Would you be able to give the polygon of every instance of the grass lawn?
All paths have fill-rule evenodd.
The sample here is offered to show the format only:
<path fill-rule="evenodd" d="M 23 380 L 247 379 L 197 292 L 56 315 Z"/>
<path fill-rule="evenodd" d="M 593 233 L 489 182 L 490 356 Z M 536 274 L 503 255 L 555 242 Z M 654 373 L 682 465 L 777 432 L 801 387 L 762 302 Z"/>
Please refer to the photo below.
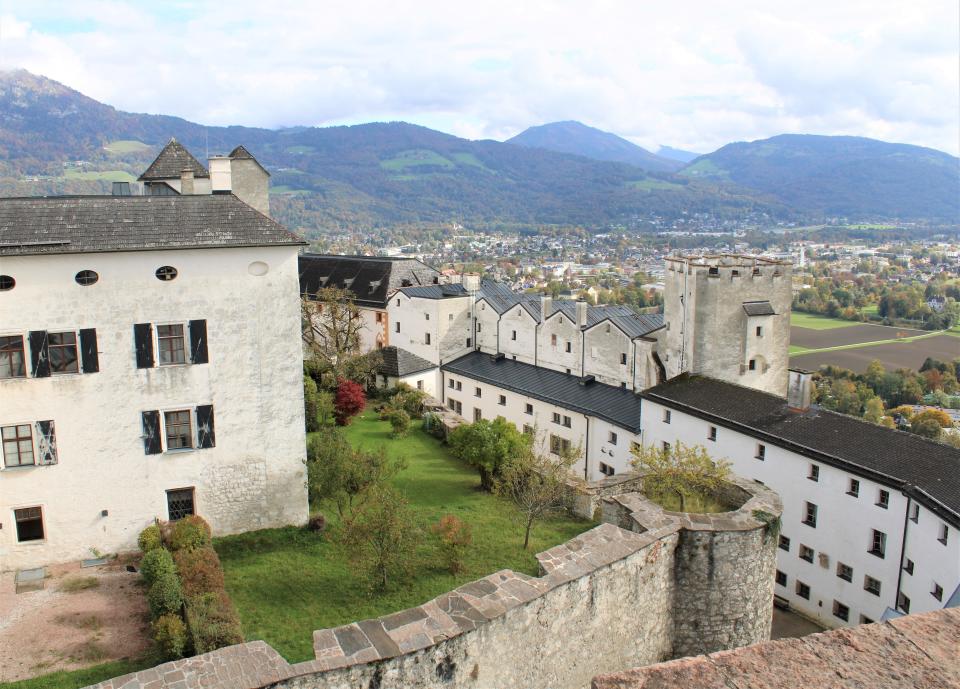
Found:
<path fill-rule="evenodd" d="M 128 172 L 120 170 L 96 171 L 81 171 L 74 169 L 67 169 L 64 174 L 64 178 L 75 180 L 119 182 L 131 182 L 137 179 Z"/>
<path fill-rule="evenodd" d="M 409 466 L 394 479 L 394 484 L 406 497 L 417 518 L 413 527 L 422 530 L 414 577 L 382 594 L 372 594 L 348 560 L 347 554 L 336 538 L 339 522 L 333 505 L 319 506 L 331 524 L 322 536 L 299 528 L 273 529 L 217 539 L 215 545 L 223 563 L 228 591 L 239 610 L 247 640 L 264 639 L 292 663 L 313 658 L 311 631 L 378 616 L 418 605 L 459 585 L 505 568 L 536 575 L 538 570 L 534 554 L 569 539 L 593 526 L 591 522 L 565 516 L 534 525 L 530 551 L 522 550 L 523 529 L 518 514 L 512 504 L 478 490 L 479 480 L 477 473 L 450 455 L 444 444 L 422 432 L 416 422 L 407 438 L 391 440 L 389 423 L 378 421 L 374 412 L 367 412 L 346 429 L 348 437 L 355 446 L 373 449 L 383 444 L 391 454 L 404 456 Z M 429 527 L 445 514 L 455 514 L 473 526 L 473 543 L 466 557 L 467 572 L 453 577 L 442 567 Z"/>
<path fill-rule="evenodd" d="M 789 347 L 789 355 L 795 355 L 805 353 L 810 351 L 809 348 L 804 347 L 797 345 L 792 345 L 792 343 Z"/>
<path fill-rule="evenodd" d="M 834 318 L 817 314 L 813 314 L 795 311 L 792 311 L 790 321 L 791 326 L 807 328 L 818 330 L 824 330 L 862 325 L 862 323 Z"/>
<path fill-rule="evenodd" d="M 155 659 L 130 659 L 110 662 L 95 666 L 72 671 L 60 671 L 25 680 L 8 683 L 0 683 L 0 689 L 75 689 L 97 683 L 101 681 L 151 667 L 158 663 Z"/>
<path fill-rule="evenodd" d="M 413 168 L 425 166 L 432 166 L 451 169 L 457 167 L 453 162 L 434 151 L 426 149 L 414 149 L 401 152 L 394 157 L 380 162 L 381 168 L 396 173 L 401 173 L 409 168 Z"/>

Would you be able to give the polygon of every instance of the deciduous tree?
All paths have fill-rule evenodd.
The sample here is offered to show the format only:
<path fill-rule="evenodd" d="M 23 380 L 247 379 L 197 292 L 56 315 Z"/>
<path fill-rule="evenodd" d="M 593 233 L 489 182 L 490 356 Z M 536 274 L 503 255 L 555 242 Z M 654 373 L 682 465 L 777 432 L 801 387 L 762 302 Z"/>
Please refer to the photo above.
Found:
<path fill-rule="evenodd" d="M 418 538 L 414 526 L 413 515 L 405 500 L 396 489 L 386 484 L 380 484 L 371 489 L 369 496 L 344 524 L 344 541 L 350 551 L 353 562 L 364 572 L 375 590 L 384 591 L 392 581 L 404 578 L 411 570 Z"/>
<path fill-rule="evenodd" d="M 364 326 L 360 311 L 353 299 L 353 295 L 349 290 L 330 287 L 321 289 L 314 293 L 302 295 L 301 302 L 302 336 L 306 351 L 307 366 L 321 387 L 329 389 L 336 387 L 338 379 L 344 378 L 365 383 L 371 380 L 381 360 L 379 352 L 375 351 L 365 353 L 361 352 L 361 332 Z"/>
<path fill-rule="evenodd" d="M 492 491 L 496 480 L 505 466 L 513 459 L 528 451 L 532 444 L 532 436 L 521 433 L 514 425 L 499 417 L 493 421 L 483 420 L 459 426 L 450 433 L 448 440 L 452 454 L 476 468 L 480 474 L 482 489 Z"/>

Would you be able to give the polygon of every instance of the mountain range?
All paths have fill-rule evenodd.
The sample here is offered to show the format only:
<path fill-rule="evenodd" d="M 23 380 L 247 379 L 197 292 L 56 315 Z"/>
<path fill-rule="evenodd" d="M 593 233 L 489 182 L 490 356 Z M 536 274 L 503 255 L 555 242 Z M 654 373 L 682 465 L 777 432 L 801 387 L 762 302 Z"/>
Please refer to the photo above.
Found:
<path fill-rule="evenodd" d="M 643 229 L 653 217 L 675 218 L 694 213 L 709 213 L 721 219 L 815 220 L 836 215 L 958 222 L 960 160 L 932 149 L 849 137 L 783 136 L 756 142 L 732 144 L 686 163 L 662 148 L 659 156 L 612 134 L 571 121 L 531 128 L 508 142 L 471 141 L 403 122 L 333 127 L 298 127 L 279 129 L 204 126 L 176 117 L 122 112 L 49 79 L 22 71 L 0 73 L 0 194 L 85 193 L 106 191 L 110 180 L 134 178 L 172 136 L 202 158 L 205 152 L 223 153 L 242 143 L 272 172 L 272 211 L 282 223 L 307 231 L 374 228 L 400 224 L 452 223 L 492 226 L 581 225 L 595 229 L 616 225 Z"/>

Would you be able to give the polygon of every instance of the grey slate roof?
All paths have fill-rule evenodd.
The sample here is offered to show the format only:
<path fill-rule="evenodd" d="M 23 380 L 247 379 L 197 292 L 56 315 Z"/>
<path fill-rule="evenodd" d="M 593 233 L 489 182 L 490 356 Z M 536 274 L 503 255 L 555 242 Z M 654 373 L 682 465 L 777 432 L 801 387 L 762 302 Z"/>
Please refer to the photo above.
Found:
<path fill-rule="evenodd" d="M 378 368 L 378 373 L 393 377 L 402 377 L 437 368 L 437 365 L 404 349 L 394 346 L 388 346 L 379 350 L 381 354 L 381 363 Z"/>
<path fill-rule="evenodd" d="M 440 368 L 449 374 L 460 375 L 503 388 L 577 412 L 600 418 L 635 433 L 640 432 L 640 398 L 630 390 L 597 382 L 582 384 L 580 378 L 556 371 L 504 358 L 497 360 L 492 355 L 474 351 L 444 365 Z"/>
<path fill-rule="evenodd" d="M 203 248 L 279 245 L 301 245 L 305 242 L 276 222 L 247 205 L 231 194 L 220 195 L 124 196 L 74 196 L 18 198 L 0 198 L 0 256 Z"/>
<path fill-rule="evenodd" d="M 777 315 L 769 301 L 763 300 L 765 301 L 755 301 L 742 303 L 743 309 L 747 316 L 756 316 Z"/>
<path fill-rule="evenodd" d="M 175 178 L 179 179 L 184 169 L 192 170 L 195 178 L 209 178 L 209 171 L 181 144 L 175 139 L 171 139 L 143 174 L 139 176 L 138 181 L 151 181 Z"/>
<path fill-rule="evenodd" d="M 788 410 L 785 399 L 768 393 L 705 377 L 684 374 L 640 393 L 644 398 L 754 436 L 772 444 L 904 490 L 941 517 L 960 527 L 960 450 L 906 432 L 890 429 L 814 406 L 802 413 Z"/>
<path fill-rule="evenodd" d="M 242 145 L 238 145 L 229 153 L 228 157 L 232 159 L 237 159 L 250 160 L 254 162 L 269 176 L 270 174 L 256 158 Z"/>
<path fill-rule="evenodd" d="M 300 287 L 301 293 L 312 294 L 324 287 L 335 287 L 349 290 L 353 293 L 355 302 L 361 306 L 385 308 L 390 295 L 403 286 L 433 285 L 440 277 L 440 272 L 416 259 L 313 254 L 302 254 L 299 259 Z"/>
<path fill-rule="evenodd" d="M 433 285 L 417 287 L 409 287 L 401 288 L 400 291 L 410 297 L 433 299 L 438 299 L 469 296 L 467 291 L 461 284 L 451 284 L 447 285 Z"/>

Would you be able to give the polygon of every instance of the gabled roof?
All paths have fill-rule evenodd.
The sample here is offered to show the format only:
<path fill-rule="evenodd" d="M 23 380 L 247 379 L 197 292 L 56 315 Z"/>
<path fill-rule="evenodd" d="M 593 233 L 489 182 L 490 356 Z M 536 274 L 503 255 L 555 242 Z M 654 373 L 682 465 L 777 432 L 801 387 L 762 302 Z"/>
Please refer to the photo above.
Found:
<path fill-rule="evenodd" d="M 143 174 L 139 176 L 138 181 L 151 181 L 169 179 L 179 179 L 183 170 L 188 169 L 193 171 L 195 178 L 209 178 L 209 172 L 186 148 L 175 139 L 171 139 Z"/>
<path fill-rule="evenodd" d="M 630 390 L 593 381 L 585 384 L 578 377 L 506 358 L 497 359 L 492 355 L 475 351 L 441 366 L 442 371 L 487 383 L 556 405 L 572 411 L 603 419 L 615 425 L 635 433 L 640 432 L 640 398 Z"/>
<path fill-rule="evenodd" d="M 643 398 L 700 417 L 753 436 L 811 458 L 902 489 L 955 526 L 960 526 L 960 450 L 905 432 L 886 428 L 849 416 L 822 409 L 815 405 L 805 412 L 795 412 L 788 409 L 785 398 L 708 377 L 684 374 L 640 393 Z"/>
<path fill-rule="evenodd" d="M 122 196 L 79 196 L 16 198 L 0 198 L 0 256 L 203 248 L 280 245 L 305 245 L 304 241 L 270 218 L 260 213 L 231 194 L 220 195 Z"/>
<path fill-rule="evenodd" d="M 664 326 L 663 314 L 639 314 L 633 311 L 629 306 L 621 305 L 588 307 L 587 318 L 587 330 L 605 321 L 609 321 L 618 327 L 631 339 L 644 336 Z"/>
<path fill-rule="evenodd" d="M 439 272 L 416 259 L 379 257 L 311 254 L 304 254 L 299 257 L 300 286 L 301 293 L 312 294 L 325 287 L 333 287 L 351 290 L 356 303 L 361 306 L 385 308 L 390 295 L 403 286 L 433 285 L 435 280 L 439 279 Z"/>
<path fill-rule="evenodd" d="M 437 365 L 404 349 L 394 346 L 388 346 L 379 350 L 381 355 L 381 363 L 378 368 L 378 373 L 392 377 L 403 377 L 437 368 Z"/>
<path fill-rule="evenodd" d="M 228 157 L 232 159 L 245 160 L 250 160 L 257 164 L 268 176 L 270 174 L 256 158 L 242 145 L 238 145 L 229 153 Z"/>
<path fill-rule="evenodd" d="M 765 301 L 759 301 L 743 302 L 743 309 L 747 316 L 759 316 L 776 315 L 776 313 L 769 301 L 763 300 Z"/>

